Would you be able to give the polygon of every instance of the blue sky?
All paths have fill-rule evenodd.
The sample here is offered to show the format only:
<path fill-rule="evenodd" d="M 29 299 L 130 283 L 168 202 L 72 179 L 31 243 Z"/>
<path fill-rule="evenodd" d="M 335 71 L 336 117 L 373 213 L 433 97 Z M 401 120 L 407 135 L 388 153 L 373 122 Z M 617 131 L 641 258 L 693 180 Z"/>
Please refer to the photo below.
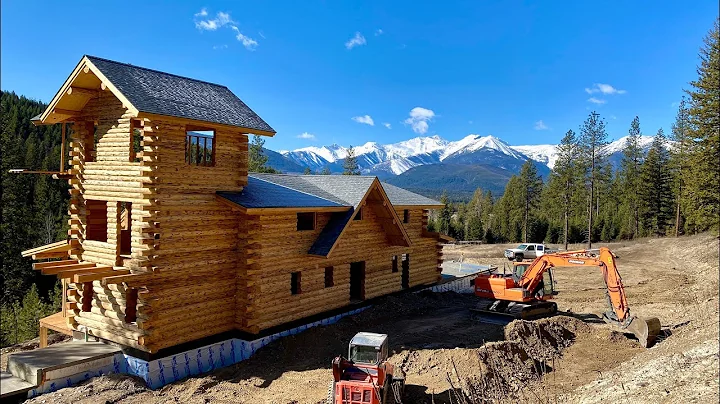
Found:
<path fill-rule="evenodd" d="M 717 1 L 502 1 L 259 1 L 151 2 L 41 2 L 28 0 L 2 2 L 1 88 L 48 102 L 84 53 L 226 85 L 279 132 L 265 144 L 275 150 L 334 143 L 359 145 L 371 140 L 384 143 L 437 134 L 452 141 L 470 134 L 495 135 L 514 145 L 556 143 L 569 128 L 576 131 L 593 108 L 606 118 L 611 140 L 625 135 L 633 117 L 639 115 L 644 134 L 653 134 L 662 126 L 668 134 L 682 91 L 696 76 L 697 52 L 718 13 Z"/>

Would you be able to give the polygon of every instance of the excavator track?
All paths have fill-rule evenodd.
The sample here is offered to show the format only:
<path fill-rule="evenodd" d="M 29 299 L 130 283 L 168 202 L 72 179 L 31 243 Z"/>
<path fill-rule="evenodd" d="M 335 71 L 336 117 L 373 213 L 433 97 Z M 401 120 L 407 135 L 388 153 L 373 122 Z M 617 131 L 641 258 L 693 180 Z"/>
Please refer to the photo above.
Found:
<path fill-rule="evenodd" d="M 528 304 L 521 303 L 487 299 L 481 299 L 475 308 L 470 309 L 471 313 L 471 318 L 476 321 L 492 324 L 506 325 L 513 321 L 518 319 L 527 320 L 532 320 L 555 315 L 557 312 L 557 305 L 553 302 L 539 302 Z"/>

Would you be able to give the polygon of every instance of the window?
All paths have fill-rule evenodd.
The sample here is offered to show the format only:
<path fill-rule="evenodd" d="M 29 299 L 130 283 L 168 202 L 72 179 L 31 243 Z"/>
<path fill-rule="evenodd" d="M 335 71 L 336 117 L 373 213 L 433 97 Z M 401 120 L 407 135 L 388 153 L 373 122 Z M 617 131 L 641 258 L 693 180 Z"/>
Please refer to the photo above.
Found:
<path fill-rule="evenodd" d="M 291 275 L 291 293 L 292 295 L 296 295 L 301 293 L 301 272 L 293 272 Z"/>
<path fill-rule="evenodd" d="M 527 251 L 535 251 L 535 246 L 531 245 L 529 247 L 528 245 Z"/>
<path fill-rule="evenodd" d="M 330 266 L 325 268 L 325 288 L 332 287 L 334 286 L 334 281 L 333 277 L 334 267 Z"/>
<path fill-rule="evenodd" d="M 392 272 L 394 273 L 398 272 L 398 257 L 399 256 L 395 255 L 393 256 L 392 257 Z"/>
<path fill-rule="evenodd" d="M 120 255 L 131 255 L 131 227 L 132 219 L 131 215 L 132 209 L 132 203 L 128 202 L 119 202 L 118 216 L 117 220 L 120 228 Z"/>
<path fill-rule="evenodd" d="M 410 219 L 409 211 L 410 210 L 406 209 L 403 212 L 403 223 L 409 223 L 409 217 Z"/>
<path fill-rule="evenodd" d="M 141 162 L 143 154 L 142 152 L 143 148 L 142 143 L 143 134 L 142 127 L 143 123 L 142 121 L 133 119 L 131 122 L 130 145 L 130 162 Z"/>
<path fill-rule="evenodd" d="M 125 314 L 124 319 L 126 323 L 131 323 L 136 322 L 137 318 L 137 310 L 138 288 L 130 288 L 126 290 L 126 299 Z"/>
<path fill-rule="evenodd" d="M 86 200 L 86 222 L 87 220 L 85 239 L 96 241 L 107 242 L 108 219 L 107 214 L 107 202 L 94 200 Z"/>
<path fill-rule="evenodd" d="M 354 220 L 362 220 L 363 216 L 363 208 L 359 208 L 353 219 Z"/>
<path fill-rule="evenodd" d="M 190 165 L 203 166 L 215 166 L 215 144 L 214 140 L 215 136 L 215 131 L 211 129 L 191 129 L 186 130 L 185 153 L 185 162 Z"/>
<path fill-rule="evenodd" d="M 300 231 L 310 230 L 314 230 L 316 226 L 316 216 L 315 212 L 304 212 L 302 213 L 297 213 L 297 230 Z"/>

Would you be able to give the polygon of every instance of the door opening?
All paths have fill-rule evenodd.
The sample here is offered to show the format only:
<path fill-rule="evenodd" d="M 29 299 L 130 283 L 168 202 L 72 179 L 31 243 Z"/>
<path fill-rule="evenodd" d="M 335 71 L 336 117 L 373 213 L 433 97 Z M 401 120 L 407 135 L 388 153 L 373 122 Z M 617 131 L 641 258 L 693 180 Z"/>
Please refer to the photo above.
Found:
<path fill-rule="evenodd" d="M 365 300 L 365 260 L 360 262 L 354 262 L 350 264 L 350 300 L 352 301 Z"/>

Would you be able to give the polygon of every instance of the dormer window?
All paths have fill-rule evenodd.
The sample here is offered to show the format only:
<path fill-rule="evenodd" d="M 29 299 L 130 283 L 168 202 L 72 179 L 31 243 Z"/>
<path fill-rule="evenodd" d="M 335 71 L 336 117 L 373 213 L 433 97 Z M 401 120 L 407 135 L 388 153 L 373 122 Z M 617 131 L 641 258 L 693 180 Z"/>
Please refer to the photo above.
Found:
<path fill-rule="evenodd" d="M 186 132 L 185 153 L 185 162 L 190 165 L 201 166 L 215 166 L 215 130 L 206 128 L 187 128 Z"/>

